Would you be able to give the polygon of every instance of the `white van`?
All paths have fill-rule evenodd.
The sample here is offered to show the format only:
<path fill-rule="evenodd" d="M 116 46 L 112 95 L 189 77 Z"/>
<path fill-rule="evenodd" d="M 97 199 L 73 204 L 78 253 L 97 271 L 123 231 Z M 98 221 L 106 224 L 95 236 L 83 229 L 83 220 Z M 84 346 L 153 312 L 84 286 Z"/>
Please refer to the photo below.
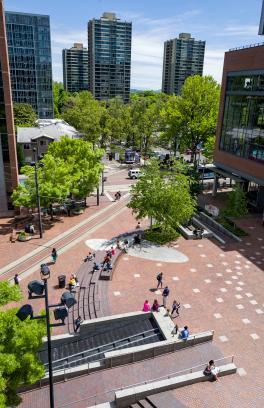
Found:
<path fill-rule="evenodd" d="M 141 172 L 140 169 L 132 169 L 128 171 L 128 177 L 131 179 L 136 179 L 140 176 Z"/>

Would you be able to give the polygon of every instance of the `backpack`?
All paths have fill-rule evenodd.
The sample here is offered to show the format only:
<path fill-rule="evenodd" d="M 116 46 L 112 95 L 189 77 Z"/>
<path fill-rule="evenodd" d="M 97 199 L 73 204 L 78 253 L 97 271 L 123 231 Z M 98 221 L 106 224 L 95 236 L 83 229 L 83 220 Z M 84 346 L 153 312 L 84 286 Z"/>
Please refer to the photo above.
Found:
<path fill-rule="evenodd" d="M 156 278 L 159 282 L 160 281 L 162 280 L 162 276 L 161 273 L 159 273 Z"/>

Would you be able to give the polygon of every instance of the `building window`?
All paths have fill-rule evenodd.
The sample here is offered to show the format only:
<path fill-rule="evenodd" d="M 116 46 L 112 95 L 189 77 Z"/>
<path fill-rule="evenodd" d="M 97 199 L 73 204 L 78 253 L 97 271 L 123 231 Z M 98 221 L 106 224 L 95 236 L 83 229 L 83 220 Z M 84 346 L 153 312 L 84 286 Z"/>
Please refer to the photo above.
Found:
<path fill-rule="evenodd" d="M 46 146 L 47 145 L 47 141 L 45 140 L 40 140 L 40 146 Z"/>
<path fill-rule="evenodd" d="M 227 80 L 227 88 L 226 92 L 225 105 L 220 144 L 220 149 L 237 156 L 264 164 L 264 88 L 263 86 L 264 76 L 259 74 L 257 75 L 245 75 L 229 77 Z"/>
<path fill-rule="evenodd" d="M 24 144 L 24 150 L 30 150 L 31 149 L 31 145 L 29 144 Z"/>

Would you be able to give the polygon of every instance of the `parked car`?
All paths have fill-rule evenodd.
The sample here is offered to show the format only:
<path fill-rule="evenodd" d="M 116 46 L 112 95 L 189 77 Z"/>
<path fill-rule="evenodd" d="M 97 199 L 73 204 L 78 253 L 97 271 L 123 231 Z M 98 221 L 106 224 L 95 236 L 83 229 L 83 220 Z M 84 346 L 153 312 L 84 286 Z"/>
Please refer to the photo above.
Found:
<path fill-rule="evenodd" d="M 138 179 L 136 178 L 140 177 L 141 172 L 140 169 L 130 169 L 128 172 L 128 177 L 131 179 Z"/>

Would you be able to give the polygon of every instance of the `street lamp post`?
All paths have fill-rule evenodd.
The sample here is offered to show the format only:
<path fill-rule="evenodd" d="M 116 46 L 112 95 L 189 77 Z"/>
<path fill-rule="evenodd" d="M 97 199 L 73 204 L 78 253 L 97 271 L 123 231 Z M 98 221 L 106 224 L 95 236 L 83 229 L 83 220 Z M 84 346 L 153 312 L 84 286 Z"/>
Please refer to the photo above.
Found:
<path fill-rule="evenodd" d="M 101 196 L 104 196 L 104 170 L 102 170 L 102 187 Z"/>
<path fill-rule="evenodd" d="M 67 292 L 63 293 L 60 304 L 55 304 L 49 305 L 48 296 L 48 285 L 47 281 L 50 276 L 50 269 L 46 264 L 42 264 L 40 273 L 42 282 L 37 280 L 32 281 L 28 284 L 29 294 L 29 299 L 40 298 L 45 298 L 45 315 L 33 316 L 33 310 L 31 305 L 25 305 L 20 308 L 16 315 L 23 322 L 29 315 L 31 319 L 46 319 L 47 337 L 48 353 L 49 381 L 50 408 L 55 408 L 54 401 L 54 394 L 53 375 L 52 364 L 51 341 L 51 327 L 63 325 L 65 324 L 64 321 L 68 314 L 68 309 L 73 306 L 77 302 L 72 294 Z M 50 321 L 49 307 L 57 307 L 59 308 L 54 310 L 54 312 L 55 319 L 60 319 L 63 321 L 61 323 L 57 323 L 51 324 Z M 55 312 L 58 312 L 56 318 Z M 35 295 L 31 296 L 33 292 Z"/>
<path fill-rule="evenodd" d="M 99 184 L 97 187 L 97 205 L 98 207 L 100 203 L 99 200 L 100 202 L 99 196 L 100 198 L 99 191 Z"/>
<path fill-rule="evenodd" d="M 41 216 L 40 198 L 39 191 L 38 174 L 37 161 L 35 156 L 35 161 L 33 162 L 31 162 L 31 166 L 34 167 L 35 173 L 35 178 L 36 194 L 37 202 L 38 214 L 39 232 L 40 238 L 44 237 L 43 236 L 43 232 Z M 34 148 L 33 151 L 36 152 L 36 148 Z M 35 155 L 36 157 L 36 154 Z"/>

